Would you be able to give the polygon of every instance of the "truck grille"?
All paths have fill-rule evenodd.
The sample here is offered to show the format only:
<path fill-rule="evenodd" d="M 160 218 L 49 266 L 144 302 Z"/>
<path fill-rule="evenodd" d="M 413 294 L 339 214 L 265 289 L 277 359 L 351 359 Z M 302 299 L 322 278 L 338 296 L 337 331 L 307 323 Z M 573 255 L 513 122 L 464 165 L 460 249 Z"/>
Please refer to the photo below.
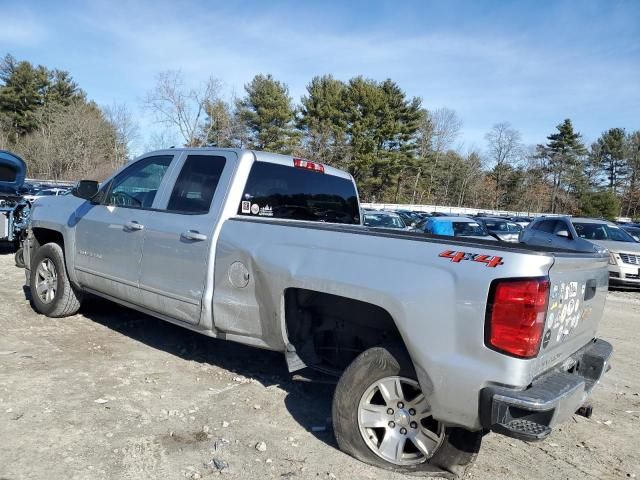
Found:
<path fill-rule="evenodd" d="M 619 255 L 624 263 L 631 264 L 640 265 L 640 256 L 638 255 L 628 254 L 624 253 L 620 253 Z"/>

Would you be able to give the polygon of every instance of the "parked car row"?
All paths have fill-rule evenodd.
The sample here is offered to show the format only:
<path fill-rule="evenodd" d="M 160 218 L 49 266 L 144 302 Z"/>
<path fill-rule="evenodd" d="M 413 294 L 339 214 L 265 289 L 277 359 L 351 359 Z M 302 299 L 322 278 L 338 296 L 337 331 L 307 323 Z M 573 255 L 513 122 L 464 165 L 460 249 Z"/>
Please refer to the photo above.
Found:
<path fill-rule="evenodd" d="M 609 279 L 611 284 L 631 286 L 640 286 L 640 242 L 626 228 L 606 220 L 565 216 L 563 217 L 540 217 L 534 220 L 523 232 L 520 241 L 530 246 L 546 246 L 588 252 L 609 250 Z"/>
<path fill-rule="evenodd" d="M 629 286 L 640 286 L 640 224 L 617 224 L 601 219 L 596 219 L 564 216 L 516 217 L 494 217 L 485 215 L 471 216 L 444 215 L 437 213 L 415 212 L 407 210 L 386 211 L 378 210 L 366 210 L 364 214 L 364 224 L 371 227 L 401 229 L 435 235 L 480 239 L 492 241 L 517 242 L 532 246 L 538 246 L 586 252 L 609 252 L 609 269 L 610 283 Z"/>

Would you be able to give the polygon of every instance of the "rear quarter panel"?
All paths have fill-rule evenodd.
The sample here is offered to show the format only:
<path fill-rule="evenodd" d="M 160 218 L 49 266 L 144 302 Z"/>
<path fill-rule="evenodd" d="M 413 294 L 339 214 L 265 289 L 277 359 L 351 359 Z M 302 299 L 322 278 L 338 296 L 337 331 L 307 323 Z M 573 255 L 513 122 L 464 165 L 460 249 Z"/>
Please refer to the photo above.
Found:
<path fill-rule="evenodd" d="M 387 310 L 395 321 L 415 364 L 421 383 L 437 419 L 471 428 L 478 427 L 478 391 L 491 382 L 525 387 L 532 379 L 536 360 L 518 360 L 495 352 L 484 345 L 484 327 L 487 298 L 491 281 L 497 278 L 546 276 L 553 262 L 552 256 L 501 249 L 499 245 L 455 245 L 433 240 L 426 241 L 424 236 L 415 233 L 412 239 L 400 239 L 392 233 L 373 232 L 363 227 L 355 227 L 341 231 L 329 227 L 298 222 L 278 222 L 233 217 L 222 226 L 217 250 L 213 307 L 215 328 L 232 334 L 260 338 L 268 348 L 284 351 L 287 344 L 283 310 L 283 295 L 286 288 L 297 287 L 339 295 L 371 303 Z M 483 263 L 467 260 L 456 262 L 438 255 L 447 250 L 501 256 L 502 264 L 492 268 Z M 250 273 L 246 288 L 234 288 L 229 279 L 229 270 L 236 261 L 244 264 Z"/>

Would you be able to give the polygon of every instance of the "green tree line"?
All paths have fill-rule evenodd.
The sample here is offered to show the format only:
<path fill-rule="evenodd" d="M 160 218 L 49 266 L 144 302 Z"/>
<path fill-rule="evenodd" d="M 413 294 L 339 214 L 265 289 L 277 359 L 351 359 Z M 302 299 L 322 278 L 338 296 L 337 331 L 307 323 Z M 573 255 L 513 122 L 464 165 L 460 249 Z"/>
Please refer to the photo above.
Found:
<path fill-rule="evenodd" d="M 177 138 L 177 145 L 251 148 L 299 156 L 350 171 L 357 182 L 362 201 L 459 206 L 537 212 L 560 212 L 598 216 L 640 216 L 640 131 L 628 132 L 621 128 L 610 128 L 588 146 L 569 118 L 561 120 L 538 145 L 523 145 L 520 132 L 506 121 L 487 128 L 485 149 L 464 151 L 457 146 L 463 124 L 455 111 L 446 108 L 430 109 L 418 97 L 409 97 L 393 79 L 379 81 L 358 76 L 344 82 L 329 75 L 311 78 L 304 95 L 296 103 L 285 83 L 268 75 L 256 75 L 244 88 L 242 97 L 227 99 L 222 94 L 222 81 L 212 77 L 192 87 L 180 71 L 168 71 L 158 74 L 154 88 L 147 93 L 142 106 L 168 134 L 154 139 L 153 146 L 168 147 L 166 138 Z M 36 167 L 50 162 L 63 164 L 54 174 L 76 179 L 85 171 L 107 171 L 126 159 L 132 134 L 130 115 L 114 115 L 114 109 L 101 109 L 87 99 L 68 73 L 36 66 L 7 57 L 0 67 L 0 143 L 18 150 Z M 42 158 L 61 153 L 41 147 L 43 133 L 58 123 L 57 113 L 80 109 L 104 128 L 104 138 L 95 140 L 91 166 Z M 39 148 L 26 148 L 39 135 Z"/>

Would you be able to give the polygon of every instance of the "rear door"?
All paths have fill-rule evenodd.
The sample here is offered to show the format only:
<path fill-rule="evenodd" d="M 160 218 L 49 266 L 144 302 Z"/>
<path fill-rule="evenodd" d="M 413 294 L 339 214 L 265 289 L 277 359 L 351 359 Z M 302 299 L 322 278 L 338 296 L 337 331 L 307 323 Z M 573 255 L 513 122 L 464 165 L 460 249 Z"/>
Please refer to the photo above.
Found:
<path fill-rule="evenodd" d="M 196 324 L 200 321 L 205 282 L 208 269 L 213 268 L 208 259 L 215 258 L 215 244 L 214 233 L 237 160 L 236 154 L 229 152 L 203 151 L 196 154 L 185 152 L 179 160 L 176 169 L 175 183 L 166 189 L 159 204 L 146 221 L 144 231 L 144 242 L 139 279 L 141 305 L 151 310 L 191 324 Z"/>

